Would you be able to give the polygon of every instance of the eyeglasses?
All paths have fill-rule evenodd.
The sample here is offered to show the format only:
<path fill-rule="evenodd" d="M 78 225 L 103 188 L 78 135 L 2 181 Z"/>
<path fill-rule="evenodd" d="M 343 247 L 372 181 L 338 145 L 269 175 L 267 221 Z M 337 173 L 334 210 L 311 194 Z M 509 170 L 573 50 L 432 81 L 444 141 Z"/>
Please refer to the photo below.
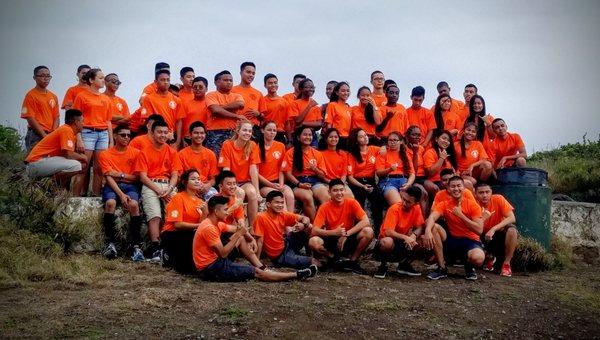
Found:
<path fill-rule="evenodd" d="M 35 75 L 35 77 L 40 78 L 46 79 L 50 79 L 53 77 L 50 75 Z"/>
<path fill-rule="evenodd" d="M 130 138 L 131 136 L 131 134 L 121 133 L 120 133 L 117 135 L 123 138 Z"/>

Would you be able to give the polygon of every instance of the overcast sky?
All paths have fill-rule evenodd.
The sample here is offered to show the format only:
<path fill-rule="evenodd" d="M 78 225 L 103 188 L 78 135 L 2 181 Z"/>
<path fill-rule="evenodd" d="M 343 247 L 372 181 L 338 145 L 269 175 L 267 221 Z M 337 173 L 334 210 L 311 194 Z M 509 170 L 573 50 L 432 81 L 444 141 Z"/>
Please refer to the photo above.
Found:
<path fill-rule="evenodd" d="M 1 61 L 0 66 L 0 121 L 24 131 L 27 124 L 19 116 L 23 96 L 33 86 L 32 71 L 36 65 L 48 65 L 53 77 L 49 88 L 62 100 L 66 89 L 75 83 L 76 66 L 88 64 L 119 75 L 123 83 L 118 93 L 134 111 L 143 86 L 152 81 L 155 61 L 167 61 L 176 74 L 182 66 L 192 66 L 197 74 L 209 78 L 209 90 L 214 90 L 213 75 L 220 70 L 230 69 L 239 82 L 239 64 L 247 59 L 257 64 L 256 88 L 264 92 L 262 77 L 269 72 L 279 75 L 281 95 L 291 91 L 291 77 L 296 73 L 304 73 L 314 80 L 317 89 L 316 100 L 323 103 L 325 82 L 332 79 L 349 81 L 352 93 L 351 104 L 356 103 L 355 92 L 361 85 L 369 85 L 370 72 L 378 68 L 400 85 L 402 103 L 407 107 L 411 88 L 421 84 L 427 89 L 425 102 L 429 108 L 435 100 L 435 86 L 439 80 L 449 81 L 453 97 L 461 99 L 465 83 L 475 83 L 486 100 L 488 112 L 506 119 L 510 130 L 521 134 L 530 152 L 581 140 L 584 133 L 596 141 L 600 132 L 600 109 L 592 99 L 600 97 L 600 1 L 306 1 L 221 1 L 217 2 L 181 1 L 38 1 L 3 1 L 0 16 Z"/>

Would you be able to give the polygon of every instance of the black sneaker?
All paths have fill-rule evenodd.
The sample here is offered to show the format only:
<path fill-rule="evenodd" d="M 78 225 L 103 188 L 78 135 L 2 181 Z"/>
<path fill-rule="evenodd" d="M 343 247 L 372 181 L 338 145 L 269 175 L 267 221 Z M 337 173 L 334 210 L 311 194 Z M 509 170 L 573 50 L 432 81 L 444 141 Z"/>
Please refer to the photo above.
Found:
<path fill-rule="evenodd" d="M 427 276 L 428 279 L 434 280 L 438 280 L 444 278 L 446 278 L 448 274 L 447 268 L 439 268 L 434 271 L 429 273 Z"/>
<path fill-rule="evenodd" d="M 311 270 L 309 268 L 305 268 L 303 269 L 297 270 L 296 275 L 297 273 L 297 279 L 300 280 L 304 280 L 312 276 L 311 274 Z"/>
<path fill-rule="evenodd" d="M 414 269 L 410 263 L 399 263 L 396 272 L 399 274 L 411 276 L 420 276 L 421 274 L 420 272 Z"/>
<path fill-rule="evenodd" d="M 474 267 L 470 265 L 465 265 L 465 279 L 474 281 L 477 280 L 477 274 Z"/>
<path fill-rule="evenodd" d="M 386 276 L 388 268 L 387 264 L 383 264 L 383 262 L 378 268 L 375 273 L 373 278 L 384 279 Z"/>
<path fill-rule="evenodd" d="M 348 260 L 342 263 L 342 270 L 349 272 L 352 272 L 358 274 L 364 274 L 364 272 L 363 268 L 359 265 L 358 261 L 354 261 Z"/>
<path fill-rule="evenodd" d="M 308 268 L 309 269 L 311 273 L 310 277 L 315 277 L 318 272 L 318 268 L 315 264 L 311 264 Z"/>

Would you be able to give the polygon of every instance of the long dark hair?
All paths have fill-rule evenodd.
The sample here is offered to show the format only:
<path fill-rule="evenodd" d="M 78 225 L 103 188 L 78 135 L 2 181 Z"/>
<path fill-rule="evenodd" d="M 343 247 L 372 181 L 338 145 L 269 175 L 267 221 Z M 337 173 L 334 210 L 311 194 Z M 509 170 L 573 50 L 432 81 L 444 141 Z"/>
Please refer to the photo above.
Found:
<path fill-rule="evenodd" d="M 301 172 L 304 170 L 303 165 L 303 157 L 302 144 L 300 140 L 302 132 L 306 129 L 310 129 L 312 137 L 312 129 L 308 127 L 303 127 L 301 126 L 296 129 L 294 133 L 293 146 L 293 169 L 298 170 L 296 171 Z"/>
<path fill-rule="evenodd" d="M 365 119 L 369 124 L 373 125 L 375 124 L 374 113 L 374 108 L 372 104 L 371 103 L 367 103 L 367 104 L 364 111 L 364 115 Z M 360 95 L 361 91 L 365 90 L 369 91 L 370 94 L 371 92 L 370 88 L 366 86 L 363 86 L 358 89 L 357 94 L 357 98 L 361 99 L 360 98 Z"/>
<path fill-rule="evenodd" d="M 347 82 L 343 81 L 338 83 L 337 83 L 333 89 L 333 90 L 330 96 L 330 102 L 337 102 L 339 99 L 339 97 L 337 93 L 340 90 L 341 86 L 345 85 L 349 87 L 349 85 Z"/>
<path fill-rule="evenodd" d="M 258 140 L 259 150 L 260 148 L 260 157 L 262 162 L 266 161 L 266 156 L 265 143 L 264 134 L 262 130 L 266 128 L 267 125 L 272 123 L 275 124 L 275 122 L 271 120 L 270 120 L 263 122 L 261 125 L 261 130 L 260 136 Z"/>
<path fill-rule="evenodd" d="M 469 103 L 469 114 L 465 122 L 463 129 L 464 130 L 468 122 L 474 122 L 477 126 L 477 140 L 482 141 L 484 140 L 486 127 L 485 125 L 484 118 L 486 115 L 486 110 L 485 101 L 483 97 L 479 95 L 474 95 L 471 99 Z M 480 113 L 475 112 L 473 108 L 475 99 L 480 99 L 483 105 L 482 109 Z"/>
<path fill-rule="evenodd" d="M 406 152 L 406 140 L 401 133 L 397 131 L 394 131 L 389 133 L 388 138 L 388 140 L 391 135 L 394 135 L 398 136 L 400 145 L 399 148 L 399 155 L 403 165 L 403 168 L 404 174 L 408 176 L 410 168 L 410 164 Z M 388 152 L 390 152 L 389 149 Z"/>
<path fill-rule="evenodd" d="M 321 139 L 319 140 L 318 147 L 319 150 L 328 150 L 328 145 L 327 140 L 330 134 L 334 132 L 338 134 L 338 138 L 340 135 L 339 131 L 335 128 L 328 128 L 324 133 Z M 339 145 L 339 140 L 336 146 L 336 151 L 339 155 L 340 150 Z"/>
<path fill-rule="evenodd" d="M 478 134 L 479 130 L 478 127 L 476 123 L 467 121 L 464 125 L 463 132 L 463 134 L 460 139 L 461 154 L 461 158 L 466 158 L 466 138 L 464 132 L 465 129 L 466 131 L 466 128 L 471 126 L 475 127 L 475 128 Z"/>
<path fill-rule="evenodd" d="M 199 175 L 199 171 L 195 168 L 190 168 L 182 173 L 179 184 L 178 189 L 180 191 L 185 191 L 189 178 L 192 173 L 198 173 Z"/>
<path fill-rule="evenodd" d="M 355 158 L 356 162 L 360 164 L 361 163 L 363 162 L 362 156 L 360 151 L 360 147 L 358 144 L 358 135 L 361 131 L 365 131 L 361 128 L 356 128 L 352 130 L 351 131 L 347 140 L 348 144 L 348 152 Z"/>
<path fill-rule="evenodd" d="M 437 130 L 442 131 L 445 129 L 443 117 L 442 112 L 443 111 L 440 104 L 441 100 L 442 99 L 447 97 L 448 98 L 452 98 L 447 94 L 442 94 L 437 97 L 435 104 L 434 111 L 434 117 L 436 122 L 436 126 Z"/>
<path fill-rule="evenodd" d="M 450 163 L 454 169 L 457 169 L 456 153 L 454 147 L 452 134 L 449 131 L 445 130 L 435 130 L 434 133 L 432 140 L 432 147 L 436 152 L 437 155 L 439 155 L 439 147 L 436 140 L 437 139 L 442 135 L 445 134 L 449 137 L 450 142 L 449 145 L 446 150 Z"/>

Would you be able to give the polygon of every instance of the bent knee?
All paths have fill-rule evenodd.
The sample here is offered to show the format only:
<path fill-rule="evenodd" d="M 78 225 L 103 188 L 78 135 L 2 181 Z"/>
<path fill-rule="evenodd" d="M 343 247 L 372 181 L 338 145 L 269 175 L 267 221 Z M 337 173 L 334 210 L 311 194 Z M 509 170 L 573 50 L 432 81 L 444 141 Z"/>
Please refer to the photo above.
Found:
<path fill-rule="evenodd" d="M 319 248 L 324 244 L 324 240 L 317 236 L 314 236 L 310 238 L 308 244 L 310 248 L 314 250 L 315 249 Z"/>
<path fill-rule="evenodd" d="M 112 199 L 108 199 L 105 203 L 105 209 L 108 210 L 115 210 L 116 208 L 116 200 Z"/>
<path fill-rule="evenodd" d="M 374 237 L 374 233 L 373 229 L 369 226 L 367 226 L 362 229 L 359 234 L 362 237 L 366 237 L 371 239 Z"/>

